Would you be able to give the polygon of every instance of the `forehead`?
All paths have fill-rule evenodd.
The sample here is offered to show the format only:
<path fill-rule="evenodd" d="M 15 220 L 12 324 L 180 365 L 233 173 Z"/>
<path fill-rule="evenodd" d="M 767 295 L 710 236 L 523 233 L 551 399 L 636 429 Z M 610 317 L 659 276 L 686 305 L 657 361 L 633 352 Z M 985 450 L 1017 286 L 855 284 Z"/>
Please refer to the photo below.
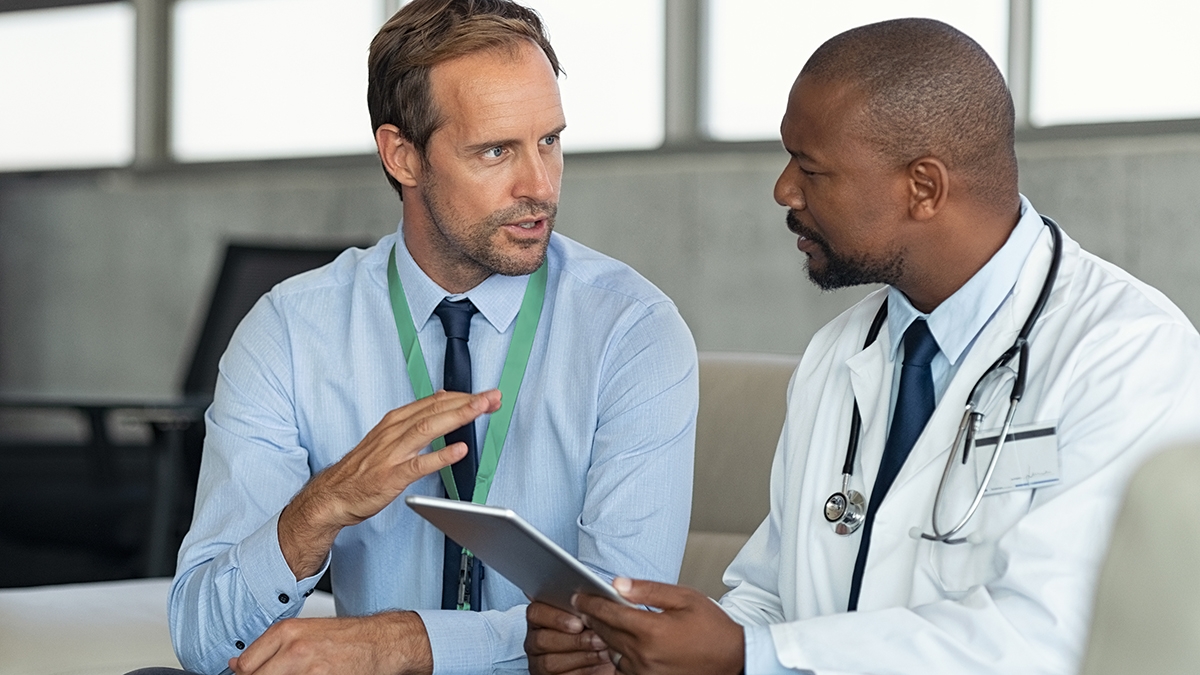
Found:
<path fill-rule="evenodd" d="M 547 133 L 564 122 L 557 80 L 552 67 L 542 50 L 531 42 L 523 42 L 511 48 L 504 47 L 472 53 L 437 64 L 430 70 L 430 87 L 434 102 L 445 122 L 442 128 L 456 135 L 470 137 L 517 136 L 526 131 L 540 135 Z"/>
<path fill-rule="evenodd" d="M 791 90 L 786 111 L 781 124 L 781 134 L 784 145 L 792 152 L 800 152 L 815 157 L 814 153 L 826 154 L 846 149 L 850 146 L 862 144 L 862 122 L 866 113 L 866 95 L 860 88 L 848 82 L 817 79 L 802 75 L 796 81 Z"/>

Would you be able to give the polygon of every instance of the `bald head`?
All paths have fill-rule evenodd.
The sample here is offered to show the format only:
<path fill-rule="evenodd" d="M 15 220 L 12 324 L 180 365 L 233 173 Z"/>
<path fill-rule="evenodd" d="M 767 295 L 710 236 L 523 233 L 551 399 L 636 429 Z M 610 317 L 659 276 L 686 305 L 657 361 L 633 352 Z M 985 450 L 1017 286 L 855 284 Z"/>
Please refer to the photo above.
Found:
<path fill-rule="evenodd" d="M 996 64 L 974 40 L 949 25 L 931 19 L 899 19 L 862 26 L 835 36 L 816 50 L 801 71 L 801 77 L 851 84 L 865 94 L 865 110 L 855 125 L 885 160 L 901 168 L 919 157 L 934 156 L 942 161 L 978 205 L 1000 212 L 1013 212 L 1018 208 L 1017 167 L 1014 146 L 1014 111 L 1011 97 Z"/>

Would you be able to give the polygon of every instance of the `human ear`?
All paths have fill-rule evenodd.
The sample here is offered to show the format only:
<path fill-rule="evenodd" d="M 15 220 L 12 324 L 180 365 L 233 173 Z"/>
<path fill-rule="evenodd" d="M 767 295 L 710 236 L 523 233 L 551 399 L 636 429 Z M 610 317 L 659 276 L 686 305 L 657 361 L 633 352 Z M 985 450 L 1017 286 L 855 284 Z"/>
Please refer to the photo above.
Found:
<path fill-rule="evenodd" d="M 945 164 L 937 157 L 927 156 L 915 160 L 908 165 L 907 173 L 909 193 L 909 211 L 912 218 L 919 221 L 927 221 L 936 216 L 946 204 L 949 188 L 949 173 Z"/>
<path fill-rule="evenodd" d="M 383 124 L 375 132 L 375 138 L 378 152 L 385 171 L 403 186 L 414 188 L 418 185 L 422 167 L 421 155 L 414 145 L 404 137 L 395 125 Z"/>

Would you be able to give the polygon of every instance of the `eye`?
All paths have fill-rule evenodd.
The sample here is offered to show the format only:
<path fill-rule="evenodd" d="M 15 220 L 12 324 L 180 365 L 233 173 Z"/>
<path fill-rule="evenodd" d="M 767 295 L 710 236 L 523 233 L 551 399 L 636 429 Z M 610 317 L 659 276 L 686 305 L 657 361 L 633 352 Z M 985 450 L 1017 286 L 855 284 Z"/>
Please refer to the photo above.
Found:
<path fill-rule="evenodd" d="M 502 146 L 495 146 L 484 151 L 483 156 L 488 159 L 499 159 L 503 155 L 504 149 Z"/>
<path fill-rule="evenodd" d="M 542 144 L 548 146 L 552 146 L 557 144 L 559 140 L 559 136 L 555 134 L 546 136 L 542 140 Z"/>
<path fill-rule="evenodd" d="M 805 168 L 805 166 L 798 161 L 796 161 L 796 166 L 800 173 L 807 177 L 812 177 L 818 175 L 818 172 Z"/>

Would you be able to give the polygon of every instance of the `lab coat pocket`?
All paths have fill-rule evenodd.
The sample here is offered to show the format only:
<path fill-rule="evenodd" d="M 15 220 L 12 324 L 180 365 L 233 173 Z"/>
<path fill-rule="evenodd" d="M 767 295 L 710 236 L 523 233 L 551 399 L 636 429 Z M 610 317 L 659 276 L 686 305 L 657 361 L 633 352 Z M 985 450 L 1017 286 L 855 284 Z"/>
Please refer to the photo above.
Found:
<path fill-rule="evenodd" d="M 1004 532 L 1011 528 L 1029 508 L 1031 491 L 1024 490 L 986 496 L 982 499 L 978 511 L 958 537 L 966 540 L 953 544 L 929 542 L 928 564 L 932 576 L 947 598 L 958 599 L 966 595 L 974 588 L 991 583 L 1004 573 L 1004 563 L 997 556 L 997 542 Z"/>
<path fill-rule="evenodd" d="M 959 544 L 949 544 L 937 542 L 930 542 L 928 563 L 932 575 L 945 597 L 956 600 L 965 596 L 976 586 L 985 583 L 993 567 L 992 556 L 988 554 L 991 548 L 986 542 L 976 543 L 967 541 Z"/>

